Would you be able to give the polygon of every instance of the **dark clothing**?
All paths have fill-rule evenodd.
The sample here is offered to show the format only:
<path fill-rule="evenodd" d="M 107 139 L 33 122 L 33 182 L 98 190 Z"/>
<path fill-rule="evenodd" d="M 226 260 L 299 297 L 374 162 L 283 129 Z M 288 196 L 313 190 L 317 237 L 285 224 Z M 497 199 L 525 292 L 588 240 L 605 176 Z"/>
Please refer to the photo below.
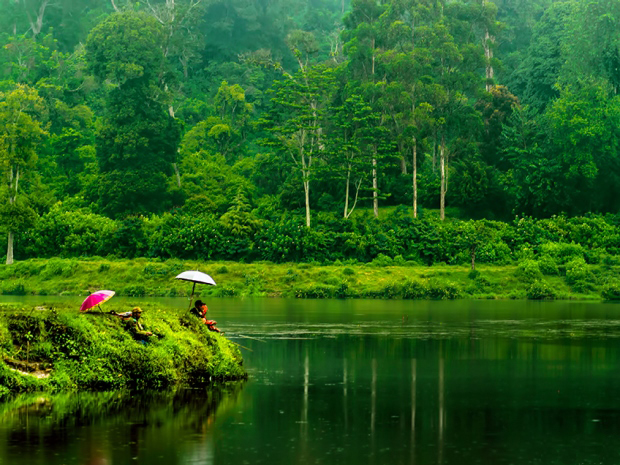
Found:
<path fill-rule="evenodd" d="M 210 331 L 217 332 L 221 332 L 214 326 L 218 323 L 214 320 L 207 320 L 206 317 L 207 309 L 206 304 L 203 309 L 195 307 L 196 306 L 192 307 L 191 312 L 192 314 L 203 321 L 207 326 Z"/>
<path fill-rule="evenodd" d="M 126 328 L 132 335 L 135 339 L 141 341 L 145 341 L 153 334 L 146 330 L 143 326 L 137 319 L 133 318 L 129 318 L 126 322 Z"/>
<path fill-rule="evenodd" d="M 198 318 L 205 318 L 206 314 L 206 311 L 204 311 L 198 308 L 194 307 L 191 308 L 191 313 Z"/>

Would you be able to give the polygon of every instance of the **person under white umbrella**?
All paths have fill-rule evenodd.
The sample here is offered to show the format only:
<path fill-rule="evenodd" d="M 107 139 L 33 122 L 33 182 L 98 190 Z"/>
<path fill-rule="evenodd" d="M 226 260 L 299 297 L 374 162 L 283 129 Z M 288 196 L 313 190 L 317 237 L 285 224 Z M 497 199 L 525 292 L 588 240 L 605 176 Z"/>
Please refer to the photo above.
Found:
<path fill-rule="evenodd" d="M 193 282 L 192 293 L 191 291 L 190 299 L 189 308 L 191 308 L 196 284 L 204 284 L 211 285 L 215 286 L 216 284 L 212 277 L 205 273 L 195 270 L 188 270 L 190 271 L 185 271 L 175 277 L 178 279 Z"/>

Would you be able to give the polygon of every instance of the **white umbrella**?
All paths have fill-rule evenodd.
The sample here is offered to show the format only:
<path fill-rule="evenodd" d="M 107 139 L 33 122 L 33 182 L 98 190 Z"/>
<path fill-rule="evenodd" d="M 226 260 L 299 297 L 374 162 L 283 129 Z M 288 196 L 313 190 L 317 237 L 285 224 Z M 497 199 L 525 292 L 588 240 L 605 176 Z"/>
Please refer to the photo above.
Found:
<path fill-rule="evenodd" d="M 190 308 L 192 301 L 196 284 L 196 283 L 212 285 L 216 286 L 216 284 L 212 277 L 205 273 L 195 270 L 191 270 L 189 271 L 185 271 L 175 277 L 178 279 L 193 282 L 193 286 L 192 291 L 190 298 Z"/>

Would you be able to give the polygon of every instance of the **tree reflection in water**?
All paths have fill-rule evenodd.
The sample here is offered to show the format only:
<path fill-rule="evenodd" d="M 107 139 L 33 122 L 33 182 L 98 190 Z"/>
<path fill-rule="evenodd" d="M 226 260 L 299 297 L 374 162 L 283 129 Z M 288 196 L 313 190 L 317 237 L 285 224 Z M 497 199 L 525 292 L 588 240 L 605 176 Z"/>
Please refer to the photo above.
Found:
<path fill-rule="evenodd" d="M 184 389 L 172 392 L 132 392 L 78 393 L 55 395 L 25 395 L 0 405 L 0 443 L 6 446 L 0 451 L 0 463 L 39 465 L 71 464 L 90 465 L 107 465 L 127 463 L 212 463 L 213 451 L 211 427 L 217 414 L 233 407 L 242 388 L 243 383 L 228 383 L 224 385 L 198 389 Z M 184 437 L 193 437 L 193 447 L 186 450 L 178 446 Z"/>

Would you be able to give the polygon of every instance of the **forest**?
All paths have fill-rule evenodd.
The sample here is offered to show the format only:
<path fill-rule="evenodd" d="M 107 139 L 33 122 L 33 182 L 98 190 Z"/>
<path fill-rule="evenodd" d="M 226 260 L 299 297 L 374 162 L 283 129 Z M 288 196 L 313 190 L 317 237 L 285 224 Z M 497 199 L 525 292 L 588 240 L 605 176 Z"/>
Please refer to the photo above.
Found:
<path fill-rule="evenodd" d="M 620 2 L 615 0 L 183 0 L 0 0 L 0 218 L 0 240 L 7 244 L 6 263 L 30 258 L 104 256 L 286 262 L 371 261 L 381 257 L 424 264 L 484 262 L 501 264 L 550 251 L 570 250 L 589 263 L 616 263 L 620 250 Z"/>

